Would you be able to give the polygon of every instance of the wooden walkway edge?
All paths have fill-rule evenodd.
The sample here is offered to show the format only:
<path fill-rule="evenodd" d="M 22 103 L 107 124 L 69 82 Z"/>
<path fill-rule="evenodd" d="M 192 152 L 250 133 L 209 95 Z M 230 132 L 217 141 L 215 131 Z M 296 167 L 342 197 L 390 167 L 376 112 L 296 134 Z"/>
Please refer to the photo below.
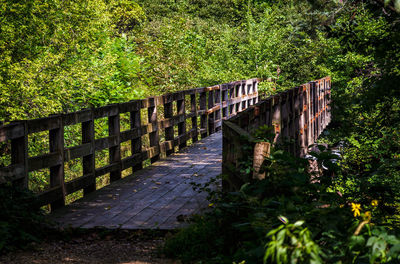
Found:
<path fill-rule="evenodd" d="M 181 220 L 186 219 L 192 215 L 208 208 L 207 193 L 199 193 L 193 190 L 191 182 L 199 184 L 206 183 L 212 178 L 221 174 L 222 149 L 222 133 L 218 132 L 180 151 L 152 164 L 148 167 L 98 190 L 67 206 L 56 210 L 50 215 L 51 219 L 58 223 L 60 227 L 85 228 L 96 228 L 147 229 L 174 229 L 188 224 Z"/>

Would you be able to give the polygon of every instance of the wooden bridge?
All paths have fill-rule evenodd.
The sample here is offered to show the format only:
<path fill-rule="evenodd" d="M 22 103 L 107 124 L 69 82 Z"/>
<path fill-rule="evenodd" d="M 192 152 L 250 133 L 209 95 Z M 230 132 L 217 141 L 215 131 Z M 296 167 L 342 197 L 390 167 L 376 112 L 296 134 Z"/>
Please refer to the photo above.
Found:
<path fill-rule="evenodd" d="M 222 152 L 224 152 L 224 172 L 232 171 L 240 157 L 239 135 L 250 132 L 261 125 L 266 124 L 275 127 L 275 131 L 280 138 L 293 138 L 295 143 L 290 150 L 297 155 L 303 155 L 308 145 L 312 143 L 329 122 L 330 78 L 326 77 L 276 95 L 259 102 L 258 86 L 259 78 L 182 91 L 165 95 L 71 113 L 56 115 L 40 119 L 19 121 L 0 127 L 0 142 L 7 151 L 2 151 L 3 160 L 10 162 L 0 169 L 0 183 L 10 182 L 23 188 L 32 188 L 32 174 L 39 171 L 48 177 L 49 184 L 46 189 L 37 191 L 38 202 L 51 210 L 51 217 L 63 226 L 90 228 L 97 227 L 134 229 L 143 228 L 154 228 L 169 229 L 178 227 L 192 214 L 208 208 L 206 193 L 199 193 L 193 190 L 192 184 L 202 184 L 221 173 Z M 49 143 L 46 153 L 32 154 L 32 141 L 38 138 Z M 79 176 L 72 178 L 66 177 L 68 162 L 80 159 Z M 75 126 L 78 139 L 73 146 L 66 145 L 68 128 Z M 95 180 L 101 177 L 109 179 L 110 184 L 100 189 Z M 83 198 L 65 206 L 66 200 L 78 192 Z M 106 165 L 97 158 L 98 153 L 107 150 Z M 239 181 L 230 179 L 224 181 L 230 188 Z M 96 130 L 96 123 L 102 120 L 107 124 Z M 221 131 L 223 120 L 224 124 L 223 137 Z"/>

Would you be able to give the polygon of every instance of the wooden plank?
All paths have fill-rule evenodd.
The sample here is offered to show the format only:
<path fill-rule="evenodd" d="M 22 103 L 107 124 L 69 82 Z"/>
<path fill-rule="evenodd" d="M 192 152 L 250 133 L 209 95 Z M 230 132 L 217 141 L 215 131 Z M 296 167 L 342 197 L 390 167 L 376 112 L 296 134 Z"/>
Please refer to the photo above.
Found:
<path fill-rule="evenodd" d="M 135 128 L 121 132 L 120 135 L 120 141 L 123 142 L 130 140 L 136 139 L 142 137 L 140 136 L 145 135 L 141 133 L 143 132 L 142 131 L 140 127 L 139 128 Z"/>
<path fill-rule="evenodd" d="M 208 94 L 208 104 L 207 108 L 208 120 L 208 131 L 209 135 L 215 133 L 215 126 L 214 122 L 215 118 L 215 111 L 209 111 L 213 109 L 215 105 L 214 106 L 215 101 L 214 96 L 214 90 L 210 90 Z M 216 106 L 219 107 L 221 106 Z"/>
<path fill-rule="evenodd" d="M 180 136 L 186 133 L 186 126 L 185 107 L 185 98 L 182 99 L 184 100 L 178 100 L 177 103 L 177 109 L 178 115 L 184 115 L 183 122 L 178 123 L 178 136 Z M 180 150 L 187 146 L 187 145 L 186 141 L 184 141 L 179 144 L 179 148 Z"/>
<path fill-rule="evenodd" d="M 128 169 L 130 167 L 134 167 L 142 163 L 143 159 L 142 158 L 142 153 L 138 153 L 131 156 L 125 158 L 121 160 L 121 166 L 122 170 Z"/>
<path fill-rule="evenodd" d="M 159 135 L 158 131 L 157 114 L 157 107 L 155 106 L 150 106 L 152 107 L 148 107 L 148 120 L 149 124 L 155 124 L 155 128 L 154 126 L 155 131 L 150 133 L 149 132 L 150 147 L 155 147 L 159 148 Z M 159 152 L 158 150 L 158 154 L 151 157 L 151 163 L 154 163 L 155 161 L 159 160 Z M 156 105 L 152 99 L 153 98 L 149 98 L 149 101 L 150 105 Z"/>
<path fill-rule="evenodd" d="M 55 186 L 37 195 L 38 202 L 40 206 L 46 205 L 50 203 L 51 204 L 57 204 L 59 201 L 64 199 L 65 195 L 61 186 Z"/>
<path fill-rule="evenodd" d="M 62 124 L 62 121 L 58 114 L 57 116 L 53 116 L 42 118 L 31 120 L 27 120 L 27 130 L 28 134 L 36 133 L 38 132 L 50 130 L 59 128 Z"/>
<path fill-rule="evenodd" d="M 96 179 L 94 173 L 90 174 L 85 174 L 82 176 L 65 183 L 66 194 L 70 194 L 80 190 L 83 189 L 84 191 L 84 195 L 85 194 L 89 193 L 84 190 L 90 190 L 91 190 L 93 185 L 94 184 Z"/>
<path fill-rule="evenodd" d="M 272 126 L 274 127 L 274 131 L 275 135 L 276 135 L 274 139 L 274 143 L 280 141 L 281 135 L 280 137 L 281 131 L 281 126 L 282 128 L 281 119 L 281 113 L 280 96 L 278 95 L 273 98 L 272 113 Z"/>
<path fill-rule="evenodd" d="M 131 130 L 137 130 L 141 128 L 141 119 L 140 110 L 137 110 L 130 112 L 130 124 Z M 137 154 L 141 154 L 142 150 L 142 145 L 141 138 L 140 136 L 138 137 L 132 137 L 131 146 L 131 155 L 133 156 Z M 140 162 L 132 166 L 132 173 L 133 173 L 143 168 L 142 163 L 143 162 Z M 136 104 L 140 104 L 138 103 L 136 102 Z"/>
<path fill-rule="evenodd" d="M 93 175 L 93 177 L 89 178 L 84 178 L 87 180 L 78 180 L 68 183 L 66 187 L 68 192 L 69 186 L 74 186 L 75 182 L 78 184 L 82 181 L 85 181 L 85 184 L 81 184 L 81 188 L 83 188 L 84 196 L 85 196 L 92 192 L 96 191 L 96 180 L 94 174 L 95 174 L 95 141 L 94 118 L 94 114 L 91 110 L 91 118 L 87 121 L 82 123 L 81 127 L 82 135 L 82 144 L 90 146 L 91 153 L 84 153 L 88 155 L 83 155 L 82 161 L 83 175 Z"/>
<path fill-rule="evenodd" d="M 61 164 L 63 163 L 63 159 L 61 157 L 60 153 L 56 152 L 51 152 L 53 153 L 49 153 L 33 157 L 28 158 L 28 170 L 29 172 L 42 169 L 44 168 L 48 168 L 52 166 L 56 166 Z"/>
<path fill-rule="evenodd" d="M 161 151 L 166 153 L 167 152 L 171 150 L 174 150 L 174 140 L 172 139 L 173 140 L 168 140 L 161 143 L 160 144 L 160 149 Z"/>
<path fill-rule="evenodd" d="M 141 102 L 141 108 L 152 108 L 156 106 L 161 104 L 163 99 L 161 98 L 163 97 L 148 97 L 150 98 L 142 99 Z"/>
<path fill-rule="evenodd" d="M 23 170 L 21 171 L 22 175 L 19 175 L 18 179 L 13 179 L 13 185 L 24 189 L 28 188 L 28 142 L 27 124 L 26 121 L 23 121 L 18 124 L 19 129 L 18 127 L 17 131 L 13 126 L 11 132 L 15 132 L 15 135 L 10 137 L 11 138 L 11 164 L 14 165 L 18 164 L 22 166 Z M 22 136 L 20 135 L 22 131 Z"/>
<path fill-rule="evenodd" d="M 191 110 L 192 117 L 191 118 L 192 129 L 195 129 L 196 132 L 195 133 L 192 137 L 192 142 L 194 143 L 198 141 L 198 135 L 197 128 L 198 130 L 197 117 L 197 113 L 196 98 L 196 94 L 191 94 L 190 98 Z"/>
<path fill-rule="evenodd" d="M 119 105 L 117 104 L 110 104 L 112 105 L 107 105 L 102 107 L 96 108 L 93 109 L 93 115 L 94 119 L 98 119 L 100 118 L 114 116 L 118 114 L 119 112 Z"/>
<path fill-rule="evenodd" d="M 57 153 L 59 161 L 61 159 L 61 163 L 50 167 L 50 187 L 52 188 L 57 187 L 61 187 L 62 197 L 58 199 L 51 202 L 51 210 L 54 210 L 65 205 L 65 198 L 64 173 L 64 163 L 63 165 L 64 157 L 64 128 L 62 125 L 62 116 L 59 116 L 57 124 L 60 124 L 60 127 L 49 130 L 49 151 L 52 153 Z"/>
<path fill-rule="evenodd" d="M 206 96 L 207 96 L 206 92 L 202 92 L 201 94 L 200 92 L 199 104 L 200 112 L 199 110 L 200 118 L 200 130 L 201 138 L 203 138 L 207 137 L 207 116 L 205 113 L 206 110 L 207 112 L 207 100 Z M 204 114 L 203 112 L 204 110 Z"/>
<path fill-rule="evenodd" d="M 184 90 L 185 95 L 194 95 L 197 91 L 197 89 L 187 89 L 189 90 Z"/>
<path fill-rule="evenodd" d="M 89 142 L 90 143 L 85 143 L 81 145 L 68 148 L 67 147 L 64 151 L 64 162 L 66 162 L 80 157 L 89 156 L 93 153 L 93 148 L 91 143 Z"/>
<path fill-rule="evenodd" d="M 23 122 L 19 122 L 17 123 L 13 123 L 6 125 L 0 126 L 0 142 L 4 142 L 10 140 L 22 137 L 24 137 L 25 133 L 25 127 Z"/>
<path fill-rule="evenodd" d="M 84 122 L 88 122 L 89 121 L 93 118 L 91 109 L 86 109 L 81 111 L 65 114 L 64 114 L 62 119 L 63 123 L 63 126 L 68 126 L 73 125 Z"/>
<path fill-rule="evenodd" d="M 171 101 L 166 102 L 168 103 L 164 103 L 164 115 L 165 119 L 172 120 L 172 119 L 173 115 L 173 106 Z M 163 124 L 163 127 L 165 127 L 165 140 L 166 142 L 174 139 L 174 131 L 173 124 L 174 126 L 173 120 L 171 125 L 171 123 L 169 123 L 169 126 L 164 126 Z M 173 152 L 174 154 L 174 148 L 168 148 L 170 149 L 165 149 L 165 151 L 167 156 L 172 154 Z M 163 120 L 163 123 L 167 121 L 168 120 Z"/>
<path fill-rule="evenodd" d="M 121 161 L 120 137 L 120 116 L 118 112 L 116 115 L 108 117 L 108 122 L 109 138 L 115 137 L 114 141 L 115 145 L 110 145 L 109 148 L 109 160 L 110 164 L 114 164 L 116 163 L 120 165 Z M 110 172 L 110 182 L 112 182 L 120 179 L 121 177 L 121 166 L 119 166 L 119 168 Z"/>
<path fill-rule="evenodd" d="M 215 130 L 217 131 L 221 130 L 221 98 L 221 93 L 220 86 L 218 86 L 219 88 L 214 91 L 214 100 L 215 105 L 216 105 L 220 106 L 220 108 L 217 110 L 216 111 L 214 117 L 214 122 Z"/>
<path fill-rule="evenodd" d="M 134 100 L 124 103 L 120 103 L 119 106 L 119 113 L 124 113 L 128 112 L 139 111 L 141 106 L 140 100 Z"/>
<path fill-rule="evenodd" d="M 109 148 L 112 148 L 118 145 L 119 145 L 119 137 L 116 135 L 111 135 L 108 137 L 97 139 L 95 141 L 95 150 L 98 151 Z"/>
<path fill-rule="evenodd" d="M 197 131 L 196 129 L 192 129 L 187 132 L 178 136 L 179 137 L 175 137 L 173 141 L 174 142 L 174 146 L 180 146 L 185 143 L 186 143 L 187 140 L 197 133 Z"/>
<path fill-rule="evenodd" d="M 98 177 L 106 174 L 109 173 L 117 171 L 120 171 L 121 166 L 122 165 L 118 162 L 110 164 L 109 164 L 100 168 L 97 168 L 95 171 L 95 176 Z"/>
<path fill-rule="evenodd" d="M 270 151 L 270 143 L 268 142 L 257 142 L 255 145 L 254 149 L 253 162 L 253 179 L 255 179 L 260 180 L 265 179 L 265 172 L 261 171 L 263 164 L 264 161 L 266 157 L 269 157 Z"/>
<path fill-rule="evenodd" d="M 142 152 L 142 157 L 145 157 L 147 159 L 151 159 L 158 158 L 159 160 L 160 148 L 159 146 L 152 146 L 154 147 L 150 147 L 143 151 Z"/>

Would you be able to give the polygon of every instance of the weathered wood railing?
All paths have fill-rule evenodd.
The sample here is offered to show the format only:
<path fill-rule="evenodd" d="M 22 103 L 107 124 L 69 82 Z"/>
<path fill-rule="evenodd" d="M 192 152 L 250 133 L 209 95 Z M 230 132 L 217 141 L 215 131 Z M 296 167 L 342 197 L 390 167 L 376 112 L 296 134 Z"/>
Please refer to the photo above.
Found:
<path fill-rule="evenodd" d="M 238 171 L 240 164 L 244 157 L 243 144 L 243 138 L 252 138 L 251 133 L 258 128 L 263 125 L 274 127 L 275 137 L 276 141 L 292 140 L 293 144 L 288 144 L 287 150 L 297 156 L 304 156 L 307 152 L 308 146 L 312 145 L 331 120 L 330 103 L 331 80 L 329 76 L 325 78 L 307 83 L 293 89 L 285 91 L 267 98 L 239 113 L 235 116 L 223 122 L 223 173 L 225 176 L 223 182 L 223 189 L 230 190 L 236 189 L 249 180 L 244 178 L 245 176 Z"/>
<path fill-rule="evenodd" d="M 61 114 L 39 119 L 18 121 L 10 124 L 0 126 L 0 143 L 11 145 L 11 151 L 3 151 L 2 156 L 10 155 L 10 165 L 0 168 L 0 183 L 9 182 L 28 189 L 29 173 L 43 169 L 49 169 L 50 188 L 37 194 L 41 205 L 51 205 L 51 210 L 64 205 L 66 195 L 74 193 L 83 189 L 85 195 L 96 190 L 96 178 L 109 173 L 110 181 L 120 180 L 122 171 L 132 167 L 132 173 L 142 168 L 144 161 L 150 159 L 152 163 L 159 159 L 160 154 L 168 155 L 174 152 L 176 146 L 182 148 L 186 146 L 188 140 L 197 141 L 199 137 L 203 138 L 221 129 L 222 120 L 233 116 L 237 113 L 258 102 L 257 79 L 249 79 L 210 87 L 187 90 L 150 98 L 83 110 L 73 113 Z M 43 131 L 48 137 L 48 153 L 36 156 L 28 156 L 29 136 Z M 81 125 L 81 144 L 73 147 L 65 147 L 64 128 L 74 125 Z M 64 165 L 69 161 L 80 157 L 82 161 L 82 172 L 81 176 L 67 182 L 65 180 Z M 96 139 L 94 125 L 96 119 L 106 118 L 108 123 L 108 136 Z M 109 164 L 100 168 L 96 167 L 95 153 L 106 149 L 109 153 Z M 120 114 L 129 114 L 130 122 L 130 129 L 121 132 Z M 131 147 L 131 155 L 121 159 L 121 144 L 130 141 Z M 144 147 L 141 137 L 149 135 L 149 147 Z M 187 129 L 187 124 L 191 125 L 191 129 Z M 141 120 L 144 115 L 146 120 Z"/>

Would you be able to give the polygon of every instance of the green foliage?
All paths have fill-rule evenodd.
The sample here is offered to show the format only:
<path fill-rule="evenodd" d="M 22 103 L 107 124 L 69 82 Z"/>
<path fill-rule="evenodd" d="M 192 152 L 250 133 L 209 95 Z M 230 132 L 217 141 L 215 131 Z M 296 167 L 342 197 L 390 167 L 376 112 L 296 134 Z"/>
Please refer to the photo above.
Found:
<path fill-rule="evenodd" d="M 284 224 L 275 229 L 272 230 L 266 235 L 270 237 L 270 241 L 266 246 L 267 249 L 264 258 L 264 263 L 270 260 L 274 263 L 282 264 L 285 263 L 322 263 L 322 260 L 320 256 L 322 252 L 317 244 L 312 240 L 310 231 L 306 228 L 303 228 L 304 221 L 298 221 L 291 225 L 285 217 L 282 217 Z"/>
<path fill-rule="evenodd" d="M 0 26 L 0 120 L 10 121 L 25 118 L 35 118 L 59 112 L 71 111 L 93 105 L 103 105 L 111 102 L 124 101 L 142 96 L 144 87 L 138 74 L 142 71 L 141 60 L 134 50 L 135 46 L 132 41 L 121 36 L 117 33 L 127 29 L 143 20 L 143 12 L 139 6 L 132 1 L 110 1 L 94 0 L 83 3 L 56 0 L 36 1 L 28 0 L 24 1 L 1 1 L 0 16 L 2 20 Z"/>
<path fill-rule="evenodd" d="M 33 194 L 25 190 L 21 190 L 10 186 L 0 186 L 0 253 L 3 253 L 11 250 L 24 248 L 31 242 L 36 242 L 45 236 L 44 227 L 46 221 L 41 211 L 37 205 Z"/>
<path fill-rule="evenodd" d="M 307 160 L 296 158 L 281 150 L 272 148 L 270 155 L 263 164 L 267 177 L 261 181 L 251 181 L 245 184 L 236 192 L 214 195 L 212 210 L 203 217 L 197 218 L 191 227 L 183 230 L 166 242 L 166 255 L 177 257 L 188 263 L 199 261 L 207 263 L 228 263 L 245 261 L 245 263 L 285 263 L 393 263 L 400 257 L 398 249 L 399 230 L 397 226 L 386 227 L 391 223 L 385 220 L 386 212 L 381 200 L 364 200 L 361 204 L 353 203 L 350 197 L 339 194 L 340 187 L 332 177 L 333 173 L 340 173 L 344 170 L 330 161 L 335 156 L 322 147 L 320 153 L 313 153 L 317 159 L 321 173 L 309 172 Z M 242 173 L 252 174 L 251 169 L 247 170 L 246 166 L 251 167 L 252 162 L 246 161 L 242 163 Z M 255 132 L 258 137 L 269 130 L 265 127 Z M 192 252 L 191 248 L 201 249 L 199 254 Z M 329 170 L 322 170 L 322 163 Z M 288 219 L 296 219 L 292 225 Z M 279 224 L 278 219 L 285 224 Z M 201 239 L 197 236 L 201 232 Z"/>
<path fill-rule="evenodd" d="M 312 251 L 326 263 L 361 263 L 396 262 L 399 254 L 396 232 L 399 224 L 400 162 L 400 25 L 397 12 L 400 1 L 307 1 L 179 0 L 146 0 L 139 2 L 128 0 L 93 0 L 82 2 L 52 0 L 40 1 L 0 1 L 0 121 L 42 117 L 53 113 L 73 111 L 81 108 L 125 101 L 187 88 L 198 87 L 252 77 L 269 78 L 274 81 L 260 85 L 260 92 L 268 95 L 326 75 L 332 75 L 333 122 L 323 141 L 332 143 L 343 142 L 342 158 L 337 165 L 328 162 L 334 157 L 329 152 L 311 153 L 328 168 L 316 183 L 310 184 L 311 174 L 307 172 L 307 161 L 295 158 L 278 149 L 273 150 L 265 165 L 267 180 L 245 184 L 241 190 L 216 201 L 211 213 L 198 221 L 196 225 L 179 233 L 165 246 L 168 254 L 180 256 L 183 260 L 206 259 L 208 263 L 229 263 L 235 262 L 260 263 L 265 255 L 264 246 L 274 241 L 291 252 L 294 261 L 309 262 L 311 258 L 307 251 Z M 32 136 L 29 152 L 32 156 L 49 149 L 42 134 Z M 31 188 L 36 191 L 44 188 L 49 182 L 45 173 L 31 174 Z M 305 221 L 301 226 L 279 225 L 275 219 L 282 214 L 289 219 Z M 78 144 L 78 128 L 66 129 L 66 143 Z M 264 237 L 267 233 L 277 228 L 295 240 Z M 363 216 L 353 217 L 348 202 L 361 203 Z M 269 128 L 265 127 L 254 134 L 258 140 L 272 140 Z M 251 174 L 251 158 L 240 163 L 244 178 Z M 2 224 L 5 239 L 12 239 L 13 226 Z M 69 179 L 75 178 L 81 163 L 71 164 Z M 267 247 L 268 261 L 277 256 L 278 244 L 274 244 L 275 251 Z M 107 161 L 107 153 L 101 153 L 95 163 L 102 165 Z M 96 125 L 96 135 L 108 130 L 101 122 Z M 308 246 L 294 248 L 291 243 L 309 242 Z M 372 212 L 374 226 L 366 217 L 366 209 Z M 9 163 L 9 157 L 0 157 L 2 166 Z M 5 153 L 9 153 L 9 146 L 3 143 L 0 148 Z M 373 199 L 380 200 L 377 208 L 370 205 Z M 354 235 L 356 229 L 361 226 L 359 235 Z M 211 198 L 221 197 L 214 193 Z"/>

